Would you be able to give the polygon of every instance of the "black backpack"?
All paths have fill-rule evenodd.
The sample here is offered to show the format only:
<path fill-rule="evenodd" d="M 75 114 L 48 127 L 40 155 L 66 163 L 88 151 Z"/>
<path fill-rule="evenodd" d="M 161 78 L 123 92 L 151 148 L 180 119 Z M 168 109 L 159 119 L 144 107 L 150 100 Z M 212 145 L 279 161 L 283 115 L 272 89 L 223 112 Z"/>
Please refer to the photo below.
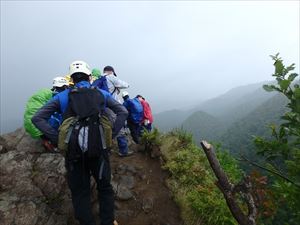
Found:
<path fill-rule="evenodd" d="M 68 160 L 76 160 L 80 159 L 84 157 L 93 158 L 97 157 L 98 158 L 102 156 L 104 151 L 107 147 L 105 141 L 105 136 L 103 127 L 101 123 L 105 107 L 105 98 L 101 92 L 92 86 L 91 88 L 73 88 L 69 93 L 69 103 L 66 111 L 63 115 L 63 121 L 62 126 L 64 125 L 64 121 L 68 123 L 68 128 L 66 132 L 65 139 L 63 140 L 67 147 L 66 156 Z"/>

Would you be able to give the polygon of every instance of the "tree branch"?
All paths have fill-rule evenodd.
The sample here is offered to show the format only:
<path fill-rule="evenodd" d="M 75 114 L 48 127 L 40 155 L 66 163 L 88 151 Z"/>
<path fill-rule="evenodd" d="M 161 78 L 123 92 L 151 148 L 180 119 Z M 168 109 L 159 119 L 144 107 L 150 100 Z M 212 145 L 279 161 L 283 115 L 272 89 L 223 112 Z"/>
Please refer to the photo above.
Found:
<path fill-rule="evenodd" d="M 256 225 L 255 219 L 257 215 L 257 210 L 255 204 L 254 199 L 251 193 L 252 186 L 249 178 L 245 177 L 244 180 L 237 185 L 234 185 L 230 183 L 217 158 L 212 145 L 211 145 L 205 141 L 201 141 L 201 145 L 205 153 L 211 167 L 214 173 L 218 180 L 216 184 L 223 194 L 225 198 L 227 204 L 233 216 L 240 225 Z M 243 211 L 236 200 L 235 195 L 238 192 L 242 194 L 247 203 L 248 209 L 248 215 L 245 215 Z"/>
<path fill-rule="evenodd" d="M 287 177 L 283 174 L 277 171 L 272 170 L 262 166 L 246 158 L 245 156 L 241 155 L 241 158 L 243 159 L 237 159 L 240 161 L 245 161 L 249 163 L 254 166 L 264 170 L 273 174 L 280 177 L 288 182 L 292 183 L 294 185 L 299 188 L 300 188 L 300 185 L 297 183 L 293 181 L 289 178 Z"/>

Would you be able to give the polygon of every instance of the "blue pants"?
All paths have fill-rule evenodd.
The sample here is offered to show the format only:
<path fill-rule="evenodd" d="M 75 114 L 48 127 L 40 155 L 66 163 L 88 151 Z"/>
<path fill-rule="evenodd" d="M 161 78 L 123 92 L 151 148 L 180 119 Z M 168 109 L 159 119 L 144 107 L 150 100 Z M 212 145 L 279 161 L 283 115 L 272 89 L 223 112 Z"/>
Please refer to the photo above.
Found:
<path fill-rule="evenodd" d="M 139 144 L 141 135 L 142 129 L 141 125 L 139 123 L 135 123 L 130 120 L 128 120 L 127 123 L 129 129 L 133 140 L 136 144 Z"/>
<path fill-rule="evenodd" d="M 152 124 L 150 123 L 146 125 L 143 125 L 143 131 L 145 129 L 149 132 L 151 132 L 152 128 Z"/>
<path fill-rule="evenodd" d="M 126 155 L 128 152 L 128 143 L 127 138 L 123 133 L 121 136 L 120 134 L 117 138 L 117 139 L 119 150 L 120 153 Z"/>

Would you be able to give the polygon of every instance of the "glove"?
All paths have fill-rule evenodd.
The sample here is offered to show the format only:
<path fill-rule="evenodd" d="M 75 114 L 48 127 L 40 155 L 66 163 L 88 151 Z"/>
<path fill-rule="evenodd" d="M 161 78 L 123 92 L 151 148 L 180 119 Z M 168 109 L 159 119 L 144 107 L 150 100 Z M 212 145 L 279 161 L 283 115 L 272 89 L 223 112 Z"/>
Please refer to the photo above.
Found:
<path fill-rule="evenodd" d="M 43 139 L 42 142 L 42 144 L 47 151 L 50 152 L 59 152 L 59 149 L 52 144 L 49 140 L 45 139 Z"/>

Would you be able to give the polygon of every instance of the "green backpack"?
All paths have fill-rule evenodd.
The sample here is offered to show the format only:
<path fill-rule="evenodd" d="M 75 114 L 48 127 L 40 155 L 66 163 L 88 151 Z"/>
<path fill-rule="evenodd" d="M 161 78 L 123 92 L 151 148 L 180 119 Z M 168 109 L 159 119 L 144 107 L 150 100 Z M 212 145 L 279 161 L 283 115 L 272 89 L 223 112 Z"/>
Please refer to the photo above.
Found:
<path fill-rule="evenodd" d="M 78 120 L 76 117 L 70 117 L 63 121 L 58 130 L 59 131 L 58 142 L 58 149 L 62 151 L 62 152 L 66 152 L 68 149 L 68 145 L 72 131 Z M 107 149 L 111 149 L 112 145 L 112 124 L 108 117 L 103 115 L 102 115 L 100 119 L 100 123 L 104 131 L 104 137 Z"/>
<path fill-rule="evenodd" d="M 34 138 L 39 138 L 42 134 L 34 125 L 31 121 L 32 118 L 37 111 L 49 101 L 52 97 L 52 91 L 49 89 L 41 89 L 33 95 L 30 98 L 27 102 L 24 114 L 24 127 L 26 131 L 27 132 Z"/>

